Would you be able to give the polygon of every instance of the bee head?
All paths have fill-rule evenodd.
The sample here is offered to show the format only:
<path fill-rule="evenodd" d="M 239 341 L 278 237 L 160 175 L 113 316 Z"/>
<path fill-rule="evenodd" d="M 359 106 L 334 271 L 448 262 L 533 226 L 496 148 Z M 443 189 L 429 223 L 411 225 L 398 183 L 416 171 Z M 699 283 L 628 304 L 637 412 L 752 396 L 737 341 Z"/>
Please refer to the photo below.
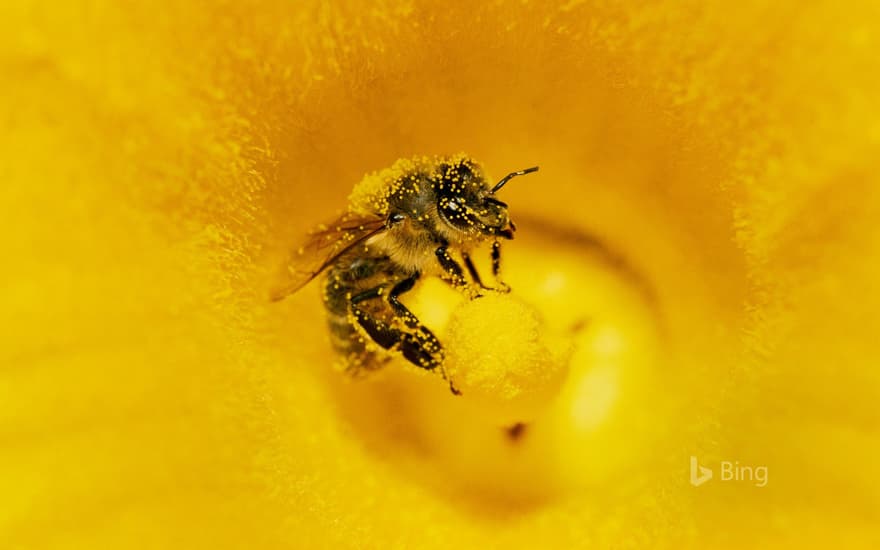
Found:
<path fill-rule="evenodd" d="M 440 172 L 444 180 L 437 184 L 438 212 L 445 222 L 458 230 L 490 236 L 500 236 L 508 239 L 512 238 L 515 227 L 509 217 L 507 204 L 494 197 L 495 193 L 514 177 L 537 171 L 538 166 L 510 173 L 492 187 L 480 171 L 467 161 L 445 167 Z"/>

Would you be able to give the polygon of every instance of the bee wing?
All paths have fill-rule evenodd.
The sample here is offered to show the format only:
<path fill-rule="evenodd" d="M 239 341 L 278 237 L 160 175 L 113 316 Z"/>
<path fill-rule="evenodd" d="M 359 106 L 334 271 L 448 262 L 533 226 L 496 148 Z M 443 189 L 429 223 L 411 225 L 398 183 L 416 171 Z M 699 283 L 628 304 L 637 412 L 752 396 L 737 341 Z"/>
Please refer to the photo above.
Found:
<path fill-rule="evenodd" d="M 323 224 L 310 232 L 306 241 L 299 249 L 293 251 L 282 270 L 281 281 L 270 293 L 270 300 L 275 301 L 280 300 L 302 288 L 332 264 L 343 254 L 384 230 L 386 227 L 384 218 L 364 217 L 348 213 L 343 215 L 331 224 Z"/>

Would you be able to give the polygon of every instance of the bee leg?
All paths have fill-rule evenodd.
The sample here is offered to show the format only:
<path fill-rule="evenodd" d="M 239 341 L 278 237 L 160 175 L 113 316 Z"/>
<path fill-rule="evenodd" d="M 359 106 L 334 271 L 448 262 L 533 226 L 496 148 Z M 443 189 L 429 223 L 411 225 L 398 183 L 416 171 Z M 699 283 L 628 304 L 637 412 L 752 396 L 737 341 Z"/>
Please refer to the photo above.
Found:
<path fill-rule="evenodd" d="M 417 328 L 421 326 L 418 318 L 399 301 L 399 296 L 404 293 L 412 289 L 421 274 L 417 272 L 410 276 L 396 283 L 388 294 L 388 301 L 394 310 L 404 321 L 406 325 L 412 328 Z M 376 287 L 362 292 L 350 298 L 350 301 L 353 307 L 362 302 L 382 296 L 385 287 L 381 285 Z"/>
<path fill-rule="evenodd" d="M 478 292 L 469 291 L 470 286 L 464 276 L 462 268 L 448 252 L 448 244 L 444 243 L 434 251 L 447 277 L 443 278 L 452 286 L 458 290 L 463 291 L 472 299 L 481 296 Z"/>
<path fill-rule="evenodd" d="M 474 283 L 484 290 L 493 290 L 493 289 L 483 284 L 478 272 L 470 256 L 467 252 L 462 252 L 462 256 L 466 267 Z"/>
<path fill-rule="evenodd" d="M 443 353 L 442 346 L 432 332 L 420 322 L 414 314 L 399 301 L 400 295 L 411 290 L 421 274 L 417 272 L 396 284 L 389 293 L 389 302 L 397 314 L 401 316 L 406 324 L 417 331 L 416 337 L 426 342 L 429 349 L 436 349 L 440 359 L 435 366 L 430 367 L 430 369 L 438 367 L 443 378 L 448 381 L 453 394 L 460 395 L 460 391 L 455 387 L 453 382 L 446 372 L 443 362 Z M 411 359 L 407 352 L 407 346 L 411 345 L 411 341 L 402 341 L 401 350 L 409 361 L 423 368 L 421 364 Z M 410 354 L 414 355 L 418 352 L 411 349 Z"/>
<path fill-rule="evenodd" d="M 497 240 L 493 242 L 491 251 L 492 269 L 493 275 L 498 285 L 498 290 L 502 292 L 510 292 L 510 286 L 503 282 L 500 278 L 501 256 L 501 243 Z"/>
<path fill-rule="evenodd" d="M 452 393 L 459 395 L 460 393 L 449 378 L 443 365 L 444 356 L 442 346 L 430 330 L 420 325 L 415 333 L 406 332 L 387 323 L 382 322 L 356 306 L 352 306 L 352 310 L 358 323 L 377 344 L 386 349 L 396 348 L 403 354 L 404 358 L 417 367 L 432 371 L 438 368 L 444 379 L 448 380 Z"/>
<path fill-rule="evenodd" d="M 351 304 L 355 305 L 364 301 L 375 298 L 380 297 L 384 288 L 382 285 L 369 289 L 351 297 L 350 300 Z"/>
<path fill-rule="evenodd" d="M 390 349 L 399 343 L 400 339 L 398 334 L 399 330 L 392 325 L 376 318 L 370 313 L 357 305 L 363 302 L 381 297 L 385 286 L 380 285 L 350 297 L 350 305 L 351 311 L 358 323 L 368 334 L 373 341 L 384 349 Z"/>
<path fill-rule="evenodd" d="M 407 332 L 392 324 L 379 320 L 356 304 L 369 299 L 380 297 L 382 293 L 382 287 L 368 290 L 351 298 L 352 311 L 358 323 L 376 344 L 387 350 L 397 348 L 410 363 L 427 370 L 438 369 L 445 380 L 449 380 L 443 365 L 444 354 L 441 343 L 430 330 L 419 322 L 418 318 L 407 309 L 398 299 L 399 295 L 411 289 L 420 275 L 416 274 L 394 285 L 389 294 L 389 302 L 397 316 L 402 320 L 404 324 L 416 332 Z M 450 388 L 455 395 L 460 393 L 450 380 Z"/>
<path fill-rule="evenodd" d="M 399 296 L 404 293 L 412 289 L 420 276 L 419 271 L 409 277 L 395 284 L 392 288 L 388 295 L 388 301 L 398 315 L 402 317 L 407 325 L 412 328 L 419 328 L 421 324 L 417 317 L 399 301 Z M 425 328 L 426 332 L 429 329 Z"/>
<path fill-rule="evenodd" d="M 500 245 L 497 241 L 493 244 L 492 257 L 493 276 L 495 277 L 497 286 L 493 287 L 488 286 L 483 283 L 475 266 L 470 256 L 465 252 L 462 253 L 466 268 L 474 281 L 481 289 L 505 293 L 510 292 L 510 287 L 499 279 L 500 259 Z"/>

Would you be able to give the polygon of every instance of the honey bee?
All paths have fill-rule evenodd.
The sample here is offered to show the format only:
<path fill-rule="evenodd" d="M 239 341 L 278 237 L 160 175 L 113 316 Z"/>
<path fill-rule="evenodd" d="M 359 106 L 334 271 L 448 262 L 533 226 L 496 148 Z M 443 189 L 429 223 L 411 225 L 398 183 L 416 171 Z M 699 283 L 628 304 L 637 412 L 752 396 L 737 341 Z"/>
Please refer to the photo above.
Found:
<path fill-rule="evenodd" d="M 315 229 L 285 267 L 284 283 L 271 293 L 271 300 L 277 301 L 297 291 L 324 272 L 323 300 L 333 346 L 343 359 L 343 368 L 351 374 L 376 369 L 393 356 L 400 355 L 415 366 L 432 371 L 439 371 L 454 393 L 458 392 L 444 369 L 444 349 L 437 337 L 400 300 L 401 295 L 411 290 L 422 277 L 437 276 L 473 300 L 486 290 L 507 292 L 511 289 L 500 280 L 501 239 L 513 239 L 515 227 L 508 214 L 508 205 L 496 198 L 496 194 L 512 178 L 538 171 L 537 166 L 510 173 L 492 186 L 478 163 L 464 154 L 445 157 L 418 157 L 398 160 L 389 168 L 366 176 L 353 190 L 347 211 L 334 222 Z M 470 256 L 474 247 L 491 240 L 491 263 L 495 287 L 485 286 Z"/>

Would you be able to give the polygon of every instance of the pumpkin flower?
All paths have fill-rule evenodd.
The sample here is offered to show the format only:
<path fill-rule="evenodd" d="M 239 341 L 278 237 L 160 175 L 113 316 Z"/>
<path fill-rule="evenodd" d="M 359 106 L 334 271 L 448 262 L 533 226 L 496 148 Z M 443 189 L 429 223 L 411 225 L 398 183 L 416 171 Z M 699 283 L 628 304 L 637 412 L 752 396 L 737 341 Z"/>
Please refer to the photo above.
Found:
<path fill-rule="evenodd" d="M 324 1 L 57 3 L 9 0 L 0 11 L 2 268 L 0 327 L 0 544 L 5 548 L 610 548 L 877 547 L 880 521 L 880 346 L 880 109 L 880 14 L 876 2 L 611 2 Z M 318 282 L 275 304 L 266 298 L 280 261 L 312 227 L 339 214 L 358 181 L 404 157 L 470 154 L 495 181 L 512 171 L 540 164 L 540 172 L 513 180 L 499 192 L 517 225 L 516 239 L 504 243 L 502 275 L 513 291 L 470 300 L 430 277 L 402 299 L 445 344 L 449 374 L 463 392 L 455 397 L 441 378 L 400 360 L 354 381 L 336 370 Z"/>

